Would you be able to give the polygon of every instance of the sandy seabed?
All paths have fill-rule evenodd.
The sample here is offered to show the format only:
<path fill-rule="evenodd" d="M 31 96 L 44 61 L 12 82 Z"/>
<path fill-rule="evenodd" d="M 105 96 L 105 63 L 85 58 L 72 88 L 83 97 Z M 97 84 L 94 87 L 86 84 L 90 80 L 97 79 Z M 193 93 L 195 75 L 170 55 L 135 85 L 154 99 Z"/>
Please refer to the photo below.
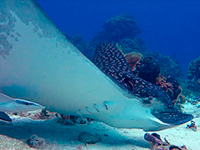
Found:
<path fill-rule="evenodd" d="M 0 150 L 15 150 L 38 149 L 44 149 L 57 150 L 61 149 L 70 150 L 150 150 L 150 144 L 144 140 L 144 136 L 145 132 L 139 129 L 119 129 L 111 127 L 102 123 L 96 122 L 89 122 L 84 125 L 77 124 L 73 125 L 65 125 L 61 123 L 56 122 L 55 119 L 39 120 L 34 120 L 28 117 L 23 117 L 12 115 L 13 123 L 6 123 L 2 122 L 0 125 Z M 162 139 L 166 138 L 171 144 L 179 146 L 186 145 L 189 150 L 199 150 L 200 148 L 199 146 L 200 130 L 194 131 L 186 128 L 187 124 L 191 123 L 187 123 L 180 126 L 173 128 L 157 132 L 156 133 L 160 134 Z M 87 132 L 99 136 L 101 140 L 95 144 L 87 144 L 83 143 L 78 140 L 78 135 L 82 132 Z M 32 148 L 25 142 L 34 134 L 48 141 L 45 143 L 45 147 L 37 148 Z M 197 126 L 200 129 L 200 118 L 195 118 L 194 120 Z"/>

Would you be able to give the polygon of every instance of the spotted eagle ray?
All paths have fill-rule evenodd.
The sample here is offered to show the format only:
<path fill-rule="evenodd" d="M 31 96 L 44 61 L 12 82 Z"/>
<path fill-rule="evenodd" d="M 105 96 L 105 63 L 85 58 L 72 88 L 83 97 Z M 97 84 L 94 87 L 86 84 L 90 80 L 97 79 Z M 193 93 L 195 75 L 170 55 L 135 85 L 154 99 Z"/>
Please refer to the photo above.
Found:
<path fill-rule="evenodd" d="M 0 92 L 13 97 L 18 97 L 39 103 L 47 108 L 45 109 L 67 115 L 76 115 L 91 118 L 114 127 L 123 128 L 139 128 L 148 131 L 156 131 L 176 126 L 191 120 L 193 116 L 189 114 L 184 114 L 174 109 L 168 96 L 157 87 L 133 75 L 130 71 L 130 69 L 119 51 L 108 44 L 102 44 L 98 45 L 94 59 L 94 64 L 89 60 L 67 40 L 63 34 L 54 24 L 43 11 L 35 1 L 31 0 L 3 0 L 0 2 L 1 14 L 1 27 L 0 38 L 1 42 L 0 53 Z"/>

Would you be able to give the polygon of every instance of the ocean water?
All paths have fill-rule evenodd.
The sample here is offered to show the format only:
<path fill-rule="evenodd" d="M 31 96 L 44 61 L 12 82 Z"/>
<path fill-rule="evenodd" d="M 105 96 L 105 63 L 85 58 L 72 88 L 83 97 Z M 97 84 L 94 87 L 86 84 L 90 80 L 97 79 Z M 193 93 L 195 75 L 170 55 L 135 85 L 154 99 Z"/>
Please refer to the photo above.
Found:
<path fill-rule="evenodd" d="M 0 115 L 0 149 L 64 149 L 75 150 L 82 149 L 97 150 L 101 149 L 110 150 L 116 149 L 157 150 L 159 143 L 164 144 L 160 147 L 169 150 L 177 146 L 184 150 L 198 150 L 200 133 L 199 129 L 200 125 L 200 60 L 195 61 L 189 70 L 188 80 L 183 79 L 182 69 L 185 76 L 190 61 L 199 57 L 198 44 L 198 37 L 199 33 L 198 22 L 199 1 L 85 1 L 57 1 L 37 0 L 40 8 L 34 0 L 1 0 L 0 5 L 0 94 Z M 89 58 L 92 62 L 82 55 L 81 52 Z M 43 105 L 48 110 L 41 110 Z M 110 42 L 98 44 L 103 41 Z M 170 142 L 169 144 L 164 138 Z"/>
<path fill-rule="evenodd" d="M 199 43 L 200 27 L 199 29 L 200 23 L 199 19 L 200 17 L 200 1 L 196 0 L 182 0 L 184 1 L 176 0 L 149 0 L 151 1 L 145 0 L 59 0 L 61 1 L 53 0 L 48 1 L 46 0 L 36 0 L 39 4 L 58 27 L 62 31 L 68 35 L 73 36 L 78 34 L 82 36 L 85 41 L 91 40 L 98 32 L 102 30 L 104 23 L 113 17 L 120 14 L 124 13 L 128 13 L 134 16 L 142 32 L 139 34 L 137 36 L 142 38 L 146 44 L 147 48 L 152 51 L 161 53 L 161 54 L 174 57 L 181 65 L 185 74 L 188 67 L 189 62 L 199 57 L 200 55 L 200 41 Z"/>

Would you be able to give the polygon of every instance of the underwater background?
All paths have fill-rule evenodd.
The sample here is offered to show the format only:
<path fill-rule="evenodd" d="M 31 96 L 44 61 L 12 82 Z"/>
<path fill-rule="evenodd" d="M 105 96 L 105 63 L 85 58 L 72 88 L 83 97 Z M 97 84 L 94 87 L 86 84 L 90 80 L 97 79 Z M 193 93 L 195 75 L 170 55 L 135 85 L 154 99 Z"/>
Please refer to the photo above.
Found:
<path fill-rule="evenodd" d="M 154 133 L 136 129 L 115 128 L 89 118 L 84 118 L 72 115 L 67 116 L 58 112 L 51 112 L 47 110 L 39 110 L 28 112 L 8 113 L 12 121 L 11 123 L 0 121 L 0 149 L 44 149 L 91 150 L 122 150 L 126 149 L 135 150 L 173 150 L 177 149 L 184 150 L 199 150 L 200 124 L 200 72 L 199 29 L 200 1 L 175 1 L 171 0 L 165 1 L 151 0 L 147 1 L 115 0 L 106 1 L 102 0 L 87 0 L 83 1 L 73 0 L 36 0 L 43 10 L 63 33 L 70 42 L 75 46 L 98 67 L 101 63 L 103 59 L 99 59 L 98 51 L 94 56 L 94 51 L 104 49 L 111 51 L 110 47 L 112 48 L 125 59 L 133 72 L 134 80 L 136 75 L 143 81 L 152 83 L 155 90 L 162 89 L 163 93 L 169 97 L 170 102 L 178 113 L 183 113 L 190 114 L 195 117 L 192 121 L 172 128 Z M 32 1 L 21 0 L 23 1 L 14 0 L 16 9 L 24 13 L 16 14 L 27 21 L 26 28 L 14 26 L 12 27 L 21 33 L 15 31 L 18 38 L 14 38 L 13 34 L 8 35 L 9 38 L 14 39 L 11 43 L 14 47 L 2 42 L 8 50 L 13 49 L 19 51 L 26 52 L 27 48 L 31 55 L 27 58 L 33 57 L 34 66 L 40 68 L 40 60 L 45 62 L 45 68 L 49 67 L 53 75 L 60 73 L 58 77 L 52 78 L 60 87 L 60 83 L 64 68 L 59 69 L 46 63 L 47 53 L 53 54 L 52 51 L 62 56 L 63 52 L 59 51 L 57 43 L 45 41 L 50 34 L 54 33 L 54 26 L 45 22 L 44 26 L 40 26 L 37 21 L 42 21 L 46 19 L 43 15 L 39 16 L 44 18 L 38 18 L 37 14 L 32 16 L 38 10 L 28 4 L 33 4 Z M 67 54 L 60 62 L 57 66 L 61 65 L 64 61 L 73 62 L 72 66 L 78 70 L 82 71 L 75 61 L 71 61 L 71 54 Z M 64 74 L 64 78 L 71 81 L 75 88 L 76 93 L 81 93 L 76 83 L 71 76 Z M 126 90 L 134 91 L 133 85 L 130 79 L 125 78 L 124 83 L 128 85 Z M 11 87 L 16 93 L 24 95 L 23 90 L 17 86 Z M 60 91 L 56 92 L 56 86 L 52 86 L 53 82 L 50 79 L 50 89 L 54 89 L 52 94 L 60 95 Z M 42 35 L 37 28 L 32 30 L 32 20 L 34 26 L 38 25 L 43 33 Z M 115 61 L 121 57 L 113 57 L 107 53 L 102 56 L 107 56 Z M 12 24 L 15 22 L 8 14 L 4 14 Z M 56 102 L 51 105 L 59 111 L 59 107 Z M 1 17 L 2 22 L 1 26 L 7 23 L 5 18 Z M 110 78 L 116 82 L 117 80 L 105 72 L 104 73 Z M 13 65 L 19 67 L 23 74 L 24 68 L 19 65 Z M 6 62 L 7 54 L 2 57 L 3 62 Z M 9 89 L 2 88 L 4 92 L 9 94 Z M 20 25 L 26 25 L 15 17 Z M 34 57 L 36 54 L 45 54 L 41 57 Z M 36 81 L 31 78 L 35 83 L 40 85 L 40 80 Z M 149 101 L 144 100 L 144 104 L 150 105 Z M 56 32 L 53 36 L 60 35 L 55 28 Z M 110 42 L 98 45 L 99 43 L 104 41 Z M 7 28 L 0 34 L 1 35 L 7 32 Z M 60 90 L 65 92 L 69 89 L 64 88 Z M 1 41 L 5 40 L 5 36 L 1 36 Z M 152 96 L 148 96 L 148 100 L 152 101 Z M 60 60 L 60 57 L 53 59 L 47 60 Z M 67 46 L 71 45 L 63 39 Z M 35 73 L 34 67 L 29 67 Z M 134 89 L 138 90 L 140 85 Z M 4 5 L 0 5 L 4 10 Z M 87 71 L 84 76 L 88 76 Z M 172 114 L 172 118 L 177 116 Z M 27 35 L 29 32 L 34 34 Z M 2 80 L 7 79 L 8 75 Z M 89 83 L 88 80 L 83 83 Z M 33 83 L 25 82 L 31 85 Z M 53 73 L 54 68 L 57 70 Z M 119 86 L 124 87 L 120 83 Z M 44 35 L 45 38 L 40 38 Z M 5 83 L 10 84 L 10 81 Z M 46 75 L 43 80 L 45 81 Z"/>
<path fill-rule="evenodd" d="M 93 39 L 98 32 L 102 31 L 104 24 L 110 19 L 118 15 L 126 13 L 132 15 L 135 19 L 139 28 L 141 29 L 141 32 L 136 35 L 145 42 L 147 49 L 153 52 L 158 52 L 161 54 L 173 57 L 181 66 L 185 77 L 189 63 L 200 56 L 200 36 L 199 38 L 200 32 L 200 1 L 196 0 L 182 0 L 184 1 L 176 0 L 149 0 L 151 1 L 143 0 L 58 0 L 36 0 L 42 8 L 61 31 L 69 36 L 81 35 L 84 41 L 88 42 Z"/>

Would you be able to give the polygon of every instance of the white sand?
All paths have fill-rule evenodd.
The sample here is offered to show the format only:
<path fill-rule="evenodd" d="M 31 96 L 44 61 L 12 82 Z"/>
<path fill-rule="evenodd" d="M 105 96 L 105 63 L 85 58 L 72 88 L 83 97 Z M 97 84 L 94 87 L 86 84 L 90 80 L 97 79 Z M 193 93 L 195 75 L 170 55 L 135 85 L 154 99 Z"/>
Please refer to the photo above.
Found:
<path fill-rule="evenodd" d="M 14 122 L 10 124 L 5 123 L 1 123 L 0 128 L 0 134 L 5 136 L 0 136 L 0 149 L 3 149 L 3 147 L 7 147 L 5 149 L 15 150 L 22 149 L 31 149 L 24 141 L 34 134 L 37 134 L 38 136 L 48 140 L 49 142 L 44 149 L 50 149 L 52 150 L 57 149 L 76 150 L 80 149 L 85 150 L 85 149 L 92 150 L 128 150 L 150 150 L 150 144 L 143 139 L 145 133 L 141 130 L 137 129 L 119 129 L 113 128 L 102 123 L 94 122 L 89 123 L 86 125 L 77 125 L 73 126 L 63 125 L 58 123 L 54 120 L 47 120 L 43 121 L 39 120 L 34 120 L 27 118 L 20 117 L 16 116 L 12 116 Z M 174 128 L 161 131 L 156 133 L 161 134 L 161 138 L 167 137 L 167 140 L 172 144 L 179 146 L 186 145 L 189 150 L 200 150 L 199 144 L 200 130 L 200 118 L 193 119 L 199 128 L 196 132 L 190 129 L 186 129 L 186 124 Z M 78 141 L 78 137 L 79 133 L 84 131 L 88 132 L 92 134 L 97 134 L 101 137 L 101 141 L 96 144 L 92 145 L 86 145 Z M 1 142 L 5 140 L 7 142 Z"/>

